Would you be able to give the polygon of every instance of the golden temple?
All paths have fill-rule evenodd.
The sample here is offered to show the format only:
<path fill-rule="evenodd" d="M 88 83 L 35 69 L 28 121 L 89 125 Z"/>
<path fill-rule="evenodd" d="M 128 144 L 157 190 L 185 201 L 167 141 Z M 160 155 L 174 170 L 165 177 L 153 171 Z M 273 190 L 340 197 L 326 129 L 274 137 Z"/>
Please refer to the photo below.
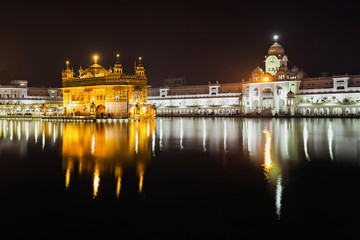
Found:
<path fill-rule="evenodd" d="M 69 116 L 92 116 L 95 118 L 111 118 L 113 119 L 126 118 L 139 120 L 144 119 L 153 119 L 155 116 L 155 110 L 153 106 L 147 104 L 147 87 L 148 89 L 147 79 L 144 68 L 141 61 L 141 56 L 135 64 L 135 71 L 134 75 L 127 75 L 123 73 L 123 68 L 119 58 L 119 54 L 117 54 L 117 59 L 113 67 L 107 70 L 102 66 L 98 64 L 98 56 L 93 56 L 94 63 L 84 70 L 80 67 L 76 75 L 70 67 L 69 61 L 66 62 L 66 68 L 62 72 L 63 107 L 63 114 Z"/>

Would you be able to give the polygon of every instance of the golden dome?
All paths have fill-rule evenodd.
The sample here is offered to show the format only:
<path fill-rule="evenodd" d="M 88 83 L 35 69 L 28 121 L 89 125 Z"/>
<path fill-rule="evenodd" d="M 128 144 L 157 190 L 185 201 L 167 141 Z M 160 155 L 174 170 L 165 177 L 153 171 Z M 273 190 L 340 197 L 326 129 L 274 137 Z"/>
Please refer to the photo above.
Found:
<path fill-rule="evenodd" d="M 274 56 L 284 55 L 284 50 L 282 46 L 276 42 L 273 45 L 272 44 L 268 50 L 268 55 L 276 55 Z"/>
<path fill-rule="evenodd" d="M 96 63 L 94 63 L 85 70 L 80 74 L 80 78 L 93 77 L 104 76 L 110 73 L 109 72 L 108 70 L 107 70 L 102 66 Z"/>

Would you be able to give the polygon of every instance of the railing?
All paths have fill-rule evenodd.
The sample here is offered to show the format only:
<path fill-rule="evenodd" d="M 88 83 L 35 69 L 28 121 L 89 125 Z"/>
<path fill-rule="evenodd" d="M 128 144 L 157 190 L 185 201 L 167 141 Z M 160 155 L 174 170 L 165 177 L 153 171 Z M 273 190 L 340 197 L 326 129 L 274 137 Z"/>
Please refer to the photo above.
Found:
<path fill-rule="evenodd" d="M 116 84 L 118 85 L 123 84 L 127 85 L 129 84 L 133 84 L 146 85 L 147 83 L 147 79 L 142 77 L 127 76 L 121 75 L 110 75 L 102 77 L 80 78 L 76 78 L 68 79 L 63 81 L 63 87 L 87 86 L 96 85 L 109 85 Z"/>
<path fill-rule="evenodd" d="M 214 95 L 206 94 L 202 94 L 176 95 L 168 95 L 167 97 L 153 96 L 147 96 L 147 99 L 150 100 L 168 99 L 174 99 L 191 98 L 210 98 L 227 97 L 238 97 L 242 94 L 240 93 L 222 93 L 220 94 Z"/>

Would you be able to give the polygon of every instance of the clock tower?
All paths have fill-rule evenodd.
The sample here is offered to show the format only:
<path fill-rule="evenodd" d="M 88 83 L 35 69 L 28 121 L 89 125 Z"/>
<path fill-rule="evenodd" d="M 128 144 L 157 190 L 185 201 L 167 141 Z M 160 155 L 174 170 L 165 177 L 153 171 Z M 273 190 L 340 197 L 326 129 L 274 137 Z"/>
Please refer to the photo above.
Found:
<path fill-rule="evenodd" d="M 268 56 L 266 56 L 265 61 L 265 72 L 275 76 L 281 65 L 285 65 L 286 67 L 288 59 L 287 58 L 285 54 L 284 56 L 284 50 L 282 46 L 277 42 L 278 37 L 276 34 L 274 37 L 275 43 L 269 47 L 268 52 Z"/>

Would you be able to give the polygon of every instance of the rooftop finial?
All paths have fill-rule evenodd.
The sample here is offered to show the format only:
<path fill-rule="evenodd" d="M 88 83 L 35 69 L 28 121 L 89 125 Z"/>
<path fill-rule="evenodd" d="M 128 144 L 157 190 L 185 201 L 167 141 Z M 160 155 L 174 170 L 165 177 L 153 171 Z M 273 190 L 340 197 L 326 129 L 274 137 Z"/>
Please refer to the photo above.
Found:
<path fill-rule="evenodd" d="M 98 56 L 96 55 L 93 56 L 94 62 L 96 64 L 97 64 Z"/>
<path fill-rule="evenodd" d="M 69 69 L 69 61 L 66 61 L 67 68 L 65 69 Z"/>
<path fill-rule="evenodd" d="M 274 35 L 273 38 L 275 41 L 276 43 L 278 39 L 278 35 Z"/>
<path fill-rule="evenodd" d="M 119 61 L 120 54 L 117 54 L 116 57 L 117 57 L 117 61 Z"/>
<path fill-rule="evenodd" d="M 142 57 L 139 57 L 139 63 L 141 63 Z"/>

